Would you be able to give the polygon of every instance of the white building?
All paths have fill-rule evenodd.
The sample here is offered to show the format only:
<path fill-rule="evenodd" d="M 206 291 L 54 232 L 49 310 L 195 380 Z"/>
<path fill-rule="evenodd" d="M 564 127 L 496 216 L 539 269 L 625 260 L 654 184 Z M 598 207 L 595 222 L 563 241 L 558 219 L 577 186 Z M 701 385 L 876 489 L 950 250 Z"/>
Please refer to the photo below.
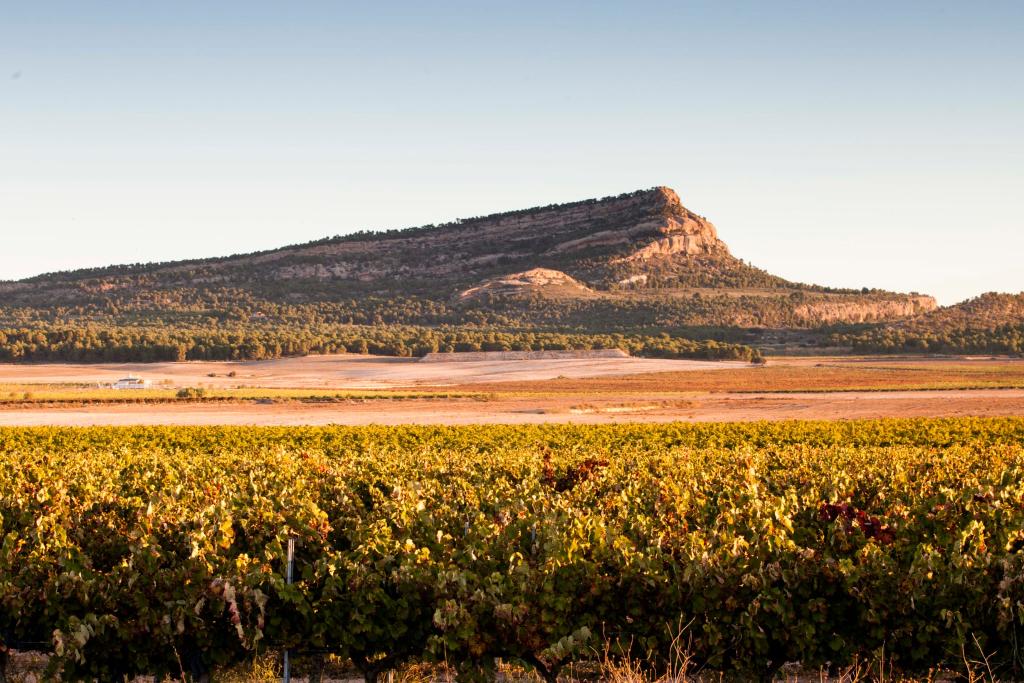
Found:
<path fill-rule="evenodd" d="M 150 381 L 131 376 L 128 376 L 128 377 L 120 379 L 112 385 L 112 388 L 117 389 L 144 389 L 149 387 Z"/>

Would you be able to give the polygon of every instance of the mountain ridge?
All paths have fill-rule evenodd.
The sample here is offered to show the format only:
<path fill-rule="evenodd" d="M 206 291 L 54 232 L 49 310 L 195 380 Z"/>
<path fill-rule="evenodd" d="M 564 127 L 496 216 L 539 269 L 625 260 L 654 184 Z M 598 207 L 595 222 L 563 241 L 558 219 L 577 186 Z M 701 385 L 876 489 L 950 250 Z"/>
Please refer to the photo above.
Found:
<path fill-rule="evenodd" d="M 369 230 L 365 229 L 313 240 L 303 243 L 293 243 L 271 248 L 249 252 L 240 252 L 227 255 L 164 261 L 129 263 L 46 272 L 14 280 L 0 280 L 4 284 L 24 283 L 52 277 L 76 275 L 91 277 L 122 271 L 136 272 L 175 266 L 209 265 L 229 260 L 266 256 L 282 252 L 353 242 L 395 240 L 424 234 L 434 231 L 471 227 L 481 222 L 510 218 L 519 218 L 549 211 L 561 211 L 627 199 L 646 194 L 671 198 L 678 202 L 678 194 L 663 185 L 648 189 L 596 198 L 497 212 L 480 216 L 456 219 L 442 223 L 394 229 Z"/>
<path fill-rule="evenodd" d="M 0 284 L 0 292 L 19 302 L 34 303 L 32 293 L 78 298 L 122 289 L 182 286 L 239 286 L 258 289 L 270 282 L 301 282 L 311 299 L 347 288 L 360 294 L 369 291 L 402 291 L 448 298 L 492 280 L 540 268 L 559 272 L 595 291 L 671 289 L 701 287 L 734 288 L 752 287 L 851 294 L 858 292 L 789 282 L 734 258 L 712 223 L 684 206 L 673 189 L 659 186 L 619 195 L 487 215 L 441 224 L 374 233 L 362 232 L 256 252 L 219 257 L 63 271 Z"/>

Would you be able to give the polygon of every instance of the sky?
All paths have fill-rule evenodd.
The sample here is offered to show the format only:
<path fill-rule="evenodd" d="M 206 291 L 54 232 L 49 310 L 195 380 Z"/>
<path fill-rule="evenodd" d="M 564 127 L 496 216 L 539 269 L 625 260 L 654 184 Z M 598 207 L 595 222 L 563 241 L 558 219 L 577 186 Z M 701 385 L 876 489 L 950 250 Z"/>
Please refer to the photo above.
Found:
<path fill-rule="evenodd" d="M 1008 2 L 641 2 L 317 2 L 120 2 L 0 0 L 0 280 L 73 268 L 243 253 L 365 229 L 404 227 L 665 185 L 675 188 L 688 208 L 711 219 L 735 255 L 792 281 L 934 294 L 945 305 L 988 291 L 1024 291 L 1024 2 Z"/>

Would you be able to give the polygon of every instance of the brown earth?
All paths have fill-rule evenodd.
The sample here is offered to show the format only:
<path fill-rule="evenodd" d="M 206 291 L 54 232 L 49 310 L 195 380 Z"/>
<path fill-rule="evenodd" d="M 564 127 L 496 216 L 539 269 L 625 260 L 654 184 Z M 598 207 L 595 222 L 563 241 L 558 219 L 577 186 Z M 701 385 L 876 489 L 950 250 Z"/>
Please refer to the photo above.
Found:
<path fill-rule="evenodd" d="M 496 383 L 477 381 L 471 385 L 473 391 L 537 393 L 583 393 L 704 392 L 877 391 L 939 389 L 1024 388 L 1024 359 L 879 357 L 771 358 L 765 367 L 716 364 L 713 373 L 697 366 L 690 367 L 687 372 L 669 371 L 615 376 L 567 377 L 544 381 L 507 381 Z M 450 390 L 470 390 L 469 384 L 463 386 L 445 387 Z"/>
<path fill-rule="evenodd" d="M 409 388 L 476 393 L 476 397 L 450 398 L 354 399 L 325 404 L 297 402 L 124 404 L 57 407 L 24 405 L 0 409 L 0 425 L 250 424 L 255 425 L 376 424 L 579 423 L 879 418 L 883 417 L 1024 416 L 1024 360 L 955 358 L 773 358 L 767 368 L 756 368 L 745 364 L 624 358 L 419 363 L 411 360 L 350 356 L 321 356 L 250 363 L 190 363 L 99 365 L 40 364 L 0 366 L 0 383 L 15 384 L 106 381 L 131 373 L 184 386 L 251 387 Z"/>
<path fill-rule="evenodd" d="M 344 403 L 312 404 L 289 402 L 270 404 L 209 404 L 123 405 L 45 409 L 27 408 L 0 410 L 0 426 L 58 425 L 130 425 L 153 424 L 182 425 L 257 425 L 474 424 L 587 423 L 692 421 L 696 422 L 804 419 L 840 419 L 906 417 L 1024 416 L 1024 390 L 948 390 L 944 391 L 811 393 L 713 394 L 688 397 L 655 394 L 641 399 L 634 395 L 511 397 L 488 400 L 472 399 L 414 399 L 398 401 L 356 400 Z"/>
<path fill-rule="evenodd" d="M 533 382 L 560 378 L 578 378 L 658 372 L 713 371 L 749 368 L 747 363 L 634 358 L 630 357 L 562 359 L 502 360 L 487 360 L 475 362 L 441 362 L 421 363 L 418 359 L 339 354 L 262 361 L 214 362 L 78 364 L 61 363 L 0 364 L 0 384 L 111 383 L 130 374 L 156 385 L 220 388 L 248 387 L 345 389 L 435 387 L 457 384 L 495 383 L 510 381 Z"/>

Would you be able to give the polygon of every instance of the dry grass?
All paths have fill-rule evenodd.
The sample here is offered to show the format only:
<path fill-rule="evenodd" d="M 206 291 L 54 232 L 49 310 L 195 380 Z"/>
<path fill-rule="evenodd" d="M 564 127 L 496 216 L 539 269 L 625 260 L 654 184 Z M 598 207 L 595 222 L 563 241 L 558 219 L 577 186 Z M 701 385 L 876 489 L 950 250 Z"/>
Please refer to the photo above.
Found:
<path fill-rule="evenodd" d="M 772 679 L 776 683 L 999 683 L 1018 679 L 1000 676 L 989 664 L 989 658 L 975 647 L 965 646 L 962 656 L 963 664 L 958 672 L 936 670 L 922 676 L 906 676 L 897 671 L 883 651 L 874 657 L 831 672 L 807 670 L 795 665 L 784 666 Z M 654 676 L 640 660 L 610 656 L 608 647 L 598 661 L 567 668 L 559 678 L 562 683 L 591 683 L 598 681 L 609 683 L 721 683 L 744 680 L 719 673 L 699 670 L 686 652 L 684 638 L 679 638 L 673 646 L 674 653 L 667 672 Z M 252 661 L 217 671 L 213 679 L 219 683 L 276 683 L 281 681 L 281 661 L 279 653 L 268 653 Z M 456 683 L 455 672 L 443 665 L 415 663 L 405 665 L 379 678 L 385 683 Z M 33 653 L 22 653 L 15 656 L 7 678 L 8 683 L 42 683 L 47 656 Z M 321 683 L 359 683 L 363 679 L 347 661 L 328 656 Z M 539 683 L 543 680 L 536 674 L 518 665 L 499 662 L 497 680 L 501 683 Z M 293 683 L 312 683 L 315 664 L 308 658 L 299 658 L 295 664 Z M 131 683 L 178 683 L 172 679 L 160 682 L 143 677 Z"/>
<path fill-rule="evenodd" d="M 237 666 L 218 672 L 215 680 L 219 683 L 279 683 L 281 679 L 281 659 L 276 653 L 269 653 Z"/>
<path fill-rule="evenodd" d="M 182 399 L 177 396 L 178 389 L 157 387 L 144 389 L 122 390 L 73 383 L 69 384 L 0 384 L 0 406 L 73 405 L 114 403 L 176 403 L 185 400 L 192 402 L 241 402 L 264 401 L 330 402 L 351 401 L 474 398 L 484 400 L 488 395 L 477 391 L 451 391 L 443 389 L 425 391 L 413 390 L 347 390 L 244 387 L 223 389 L 204 389 L 203 397 Z"/>
<path fill-rule="evenodd" d="M 1017 388 L 1024 388 L 1024 361 L 902 362 L 840 360 L 809 364 L 780 364 L 759 368 L 745 368 L 704 371 L 666 372 L 621 376 L 475 384 L 452 387 L 454 391 L 479 391 L 523 395 L 635 393 L 651 394 L 709 392 L 815 392 Z"/>

